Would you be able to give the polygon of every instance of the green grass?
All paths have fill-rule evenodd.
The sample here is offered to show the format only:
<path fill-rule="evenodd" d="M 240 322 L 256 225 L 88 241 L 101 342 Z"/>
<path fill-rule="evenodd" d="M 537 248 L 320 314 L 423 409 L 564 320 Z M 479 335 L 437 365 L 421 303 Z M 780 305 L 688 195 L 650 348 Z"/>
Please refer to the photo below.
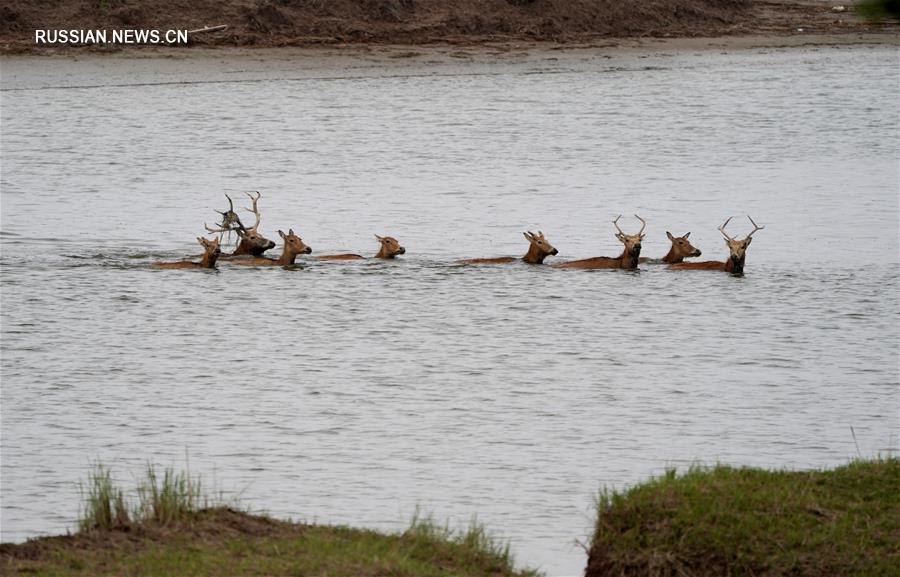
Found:
<path fill-rule="evenodd" d="M 298 524 L 250 514 L 221 506 L 206 508 L 210 501 L 200 490 L 200 480 L 166 469 L 161 475 L 149 464 L 144 479 L 138 483 L 136 503 L 128 503 L 122 491 L 116 487 L 108 468 L 97 465 L 82 491 L 83 505 L 78 534 L 32 540 L 22 544 L 0 544 L 0 575 L 77 576 L 257 576 L 302 576 L 367 577 L 384 576 L 449 577 L 453 576 L 534 577 L 538 572 L 515 569 L 508 545 L 497 542 L 482 525 L 473 520 L 467 530 L 455 531 L 416 514 L 407 530 L 394 535 L 347 527 Z"/>
<path fill-rule="evenodd" d="M 80 484 L 80 490 L 82 497 L 82 502 L 80 516 L 78 524 L 82 531 L 98 528 L 110 529 L 125 527 L 131 524 L 130 516 L 123 492 L 116 487 L 112 479 L 110 469 L 98 463 L 93 472 L 89 476 L 87 484 Z"/>
<path fill-rule="evenodd" d="M 694 467 L 680 476 L 673 471 L 622 493 L 603 491 L 598 501 L 598 517 L 592 542 L 587 576 L 611 575 L 674 576 L 812 576 L 871 577 L 900 575 L 900 460 L 896 458 L 854 462 L 830 471 L 792 472 L 718 466 L 711 468 Z"/>

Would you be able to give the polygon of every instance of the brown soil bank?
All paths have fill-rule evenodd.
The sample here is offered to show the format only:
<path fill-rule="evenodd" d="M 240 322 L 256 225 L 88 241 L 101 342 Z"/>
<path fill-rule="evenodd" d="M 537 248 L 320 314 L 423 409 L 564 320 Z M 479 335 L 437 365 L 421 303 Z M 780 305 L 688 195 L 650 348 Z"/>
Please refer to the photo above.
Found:
<path fill-rule="evenodd" d="M 403 534 L 382 534 L 374 531 L 341 527 L 296 524 L 248 514 L 225 508 L 215 508 L 191 513 L 183 519 L 163 524 L 148 522 L 109 529 L 92 529 L 68 536 L 48 537 L 17 544 L 0 544 L 0 575 L 109 577 L 127 575 L 133 577 L 185 576 L 202 577 L 285 576 L 376 577 L 384 576 L 449 577 L 538 577 L 534 571 L 515 570 L 506 548 L 493 543 L 480 529 L 471 529 L 465 534 L 454 535 L 429 522 L 416 522 Z"/>
<path fill-rule="evenodd" d="M 119 30 L 123 29 L 186 30 L 227 24 L 226 31 L 191 35 L 191 44 L 265 47 L 349 43 L 418 44 L 445 42 L 467 44 L 489 42 L 520 41 L 584 42 L 599 38 L 624 37 L 707 37 L 741 34 L 786 34 L 802 27 L 806 33 L 830 34 L 884 29 L 884 25 L 868 25 L 855 16 L 851 1 L 845 11 L 837 12 L 831 9 L 842 2 L 822 0 L 638 0 L 627 2 L 616 0 L 6 0 L 0 8 L 0 49 L 9 52 L 44 50 L 35 46 L 35 30 Z"/>

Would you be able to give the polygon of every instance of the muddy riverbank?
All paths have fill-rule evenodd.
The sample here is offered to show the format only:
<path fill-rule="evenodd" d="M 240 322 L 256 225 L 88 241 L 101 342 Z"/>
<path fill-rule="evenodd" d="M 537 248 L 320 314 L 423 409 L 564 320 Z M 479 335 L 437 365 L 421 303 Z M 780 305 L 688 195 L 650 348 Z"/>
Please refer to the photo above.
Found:
<path fill-rule="evenodd" d="M 177 3 L 150 0 L 136 4 L 119 0 L 60 2 L 13 0 L 0 9 L 0 51 L 8 53 L 47 53 L 87 51 L 151 50 L 167 45 L 164 39 L 156 44 L 124 45 L 111 40 L 113 30 L 195 30 L 213 26 L 226 26 L 220 31 L 190 34 L 187 47 L 236 47 L 267 48 L 286 47 L 450 44 L 458 46 L 514 44 L 518 43 L 595 44 L 621 39 L 672 38 L 810 37 L 833 37 L 838 44 L 850 37 L 897 32 L 897 23 L 868 23 L 856 14 L 853 4 L 831 0 L 774 0 L 754 2 L 747 0 L 651 0 L 627 7 L 611 0 L 452 0 L 339 0 L 331 2 L 312 0 L 267 0 Z M 35 31 L 108 31 L 107 42 L 39 43 Z"/>

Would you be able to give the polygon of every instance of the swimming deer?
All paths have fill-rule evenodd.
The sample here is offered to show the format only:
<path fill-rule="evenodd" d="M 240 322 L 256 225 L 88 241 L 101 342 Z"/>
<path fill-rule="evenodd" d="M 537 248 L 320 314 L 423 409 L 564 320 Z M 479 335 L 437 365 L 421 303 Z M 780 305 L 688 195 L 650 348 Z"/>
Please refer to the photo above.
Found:
<path fill-rule="evenodd" d="M 376 234 L 375 237 L 379 242 L 381 246 L 379 252 L 372 258 L 387 259 L 393 259 L 398 255 L 405 254 L 405 250 L 394 237 L 387 236 L 383 237 Z M 366 258 L 357 254 L 338 254 L 336 255 L 326 255 L 314 257 L 319 260 L 356 260 Z"/>
<path fill-rule="evenodd" d="M 153 263 L 153 266 L 160 268 L 180 269 L 197 268 L 216 268 L 215 264 L 221 253 L 219 246 L 219 238 L 208 239 L 201 237 L 197 237 L 198 242 L 204 247 L 205 251 L 199 262 L 186 261 L 170 262 L 159 262 Z"/>
<path fill-rule="evenodd" d="M 221 258 L 230 258 L 243 255 L 260 256 L 267 250 L 275 247 L 275 243 L 259 234 L 257 230 L 261 220 L 261 214 L 258 209 L 257 204 L 262 194 L 255 190 L 255 198 L 250 192 L 245 192 L 252 202 L 252 208 L 245 208 L 248 212 L 252 212 L 256 216 L 255 224 L 251 227 L 244 226 L 239 217 L 234 211 L 232 199 L 227 194 L 225 195 L 229 202 L 229 210 L 224 212 L 217 211 L 222 215 L 222 223 L 216 228 L 212 228 L 203 223 L 207 231 L 213 233 L 222 233 L 235 231 L 240 239 L 238 246 L 230 255 L 226 255 Z"/>
<path fill-rule="evenodd" d="M 487 263 L 507 263 L 521 260 L 528 264 L 542 264 L 545 258 L 549 256 L 558 254 L 558 250 L 551 245 L 545 238 L 541 230 L 537 235 L 529 231 L 522 233 L 530 244 L 529 249 L 523 257 L 509 257 L 487 258 L 465 259 L 457 262 L 474 264 Z"/>
<path fill-rule="evenodd" d="M 644 236 L 643 232 L 646 226 L 646 221 L 637 215 L 633 215 L 643 223 L 640 231 L 632 235 L 626 235 L 619 227 L 617 223 L 621 216 L 620 214 L 613 222 L 617 230 L 616 238 L 625 245 L 622 254 L 618 257 L 597 257 L 551 265 L 558 268 L 603 269 L 637 269 L 641 247 L 641 242 Z"/>
<path fill-rule="evenodd" d="M 311 248 L 303 243 L 300 237 L 296 235 L 291 228 L 286 235 L 281 229 L 278 232 L 284 242 L 283 251 L 280 257 L 276 259 L 265 257 L 252 257 L 237 259 L 230 261 L 235 264 L 258 266 L 268 266 L 272 265 L 285 266 L 289 266 L 294 264 L 296 256 L 300 254 L 307 254 L 311 253 Z"/>
<path fill-rule="evenodd" d="M 685 258 L 701 256 L 701 251 L 693 246 L 688 239 L 691 233 L 689 232 L 682 236 L 676 237 L 666 230 L 666 234 L 671 243 L 671 247 L 668 253 L 660 259 L 652 259 L 645 257 L 638 258 L 640 263 L 650 262 L 652 264 L 670 264 L 683 262 Z"/>
<path fill-rule="evenodd" d="M 737 240 L 731 237 L 725 232 L 725 228 L 733 217 L 728 218 L 723 225 L 718 228 L 725 238 L 726 245 L 728 246 L 730 253 L 729 259 L 725 261 L 685 262 L 671 264 L 669 268 L 676 269 L 707 270 L 722 270 L 737 275 L 743 274 L 744 265 L 746 254 L 746 250 L 752 240 L 752 236 L 756 231 L 761 230 L 766 227 L 758 226 L 748 214 L 748 218 L 755 228 L 742 240 Z"/>

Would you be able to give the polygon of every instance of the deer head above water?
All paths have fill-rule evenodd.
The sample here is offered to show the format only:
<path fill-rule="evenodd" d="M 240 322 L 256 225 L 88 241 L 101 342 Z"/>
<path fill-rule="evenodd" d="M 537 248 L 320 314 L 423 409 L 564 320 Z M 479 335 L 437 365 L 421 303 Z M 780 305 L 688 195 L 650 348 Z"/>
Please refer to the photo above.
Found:
<path fill-rule="evenodd" d="M 269 266 L 273 265 L 284 266 L 289 266 L 294 264 L 297 256 L 301 254 L 308 254 L 312 252 L 310 247 L 303 243 L 302 239 L 290 228 L 287 234 L 280 230 L 278 232 L 284 242 L 283 251 L 281 255 L 278 259 L 274 259 L 266 257 L 253 257 L 238 259 L 231 261 L 235 264 L 257 266 Z"/>
<path fill-rule="evenodd" d="M 648 262 L 658 264 L 670 264 L 683 262 L 685 258 L 701 256 L 701 251 L 692 245 L 688 239 L 691 233 L 689 232 L 682 236 L 676 237 L 666 230 L 666 234 L 671 243 L 670 250 L 665 256 L 658 260 L 650 259 L 643 257 L 639 258 L 640 263 Z"/>
<path fill-rule="evenodd" d="M 558 254 L 558 250 L 551 245 L 545 238 L 541 230 L 536 234 L 529 231 L 522 233 L 529 242 L 529 249 L 525 255 L 519 259 L 515 257 L 482 258 L 470 259 L 465 259 L 458 262 L 475 264 L 484 263 L 507 263 L 519 260 L 529 264 L 542 264 L 545 258 L 549 256 Z"/>
<path fill-rule="evenodd" d="M 275 247 L 275 243 L 258 233 L 258 229 L 261 219 L 257 204 L 262 194 L 255 190 L 255 196 L 249 192 L 244 193 L 251 199 L 252 207 L 244 209 L 256 216 L 253 227 L 246 227 L 241 221 L 238 215 L 234 212 L 232 199 L 226 194 L 229 204 L 229 210 L 222 212 L 217 210 L 222 216 L 222 221 L 217 228 L 211 228 L 204 223 L 206 230 L 213 233 L 220 233 L 235 231 L 240 238 L 240 242 L 230 257 L 246 255 L 261 256 L 265 251 Z"/>
<path fill-rule="evenodd" d="M 552 266 L 559 268 L 602 269 L 635 269 L 638 265 L 646 223 L 640 216 L 634 215 L 643 225 L 637 234 L 627 235 L 617 224 L 622 215 L 618 215 L 613 223 L 617 231 L 615 236 L 624 246 L 622 254 L 617 257 L 597 257 L 557 264 Z"/>
<path fill-rule="evenodd" d="M 752 240 L 752 236 L 756 231 L 764 229 L 764 226 L 758 226 L 749 215 L 747 216 L 754 228 L 744 239 L 736 239 L 728 235 L 724 230 L 732 218 L 731 216 L 718 229 L 725 238 L 725 242 L 729 249 L 729 257 L 727 261 L 685 262 L 677 263 L 670 265 L 670 268 L 677 269 L 700 270 L 722 270 L 737 275 L 743 274 L 744 266 L 746 255 L 746 251 Z"/>
<path fill-rule="evenodd" d="M 376 234 L 375 237 L 380 243 L 380 251 L 372 258 L 387 259 L 394 259 L 396 256 L 405 254 L 405 248 L 400 245 L 396 238 L 389 236 L 382 237 Z M 358 254 L 336 254 L 334 255 L 326 255 L 315 257 L 319 260 L 357 260 L 365 258 Z"/>
<path fill-rule="evenodd" d="M 198 242 L 203 246 L 205 251 L 199 262 L 186 261 L 170 262 L 156 262 L 153 266 L 160 268 L 180 269 L 195 268 L 215 268 L 215 264 L 221 253 L 218 238 L 208 239 L 201 237 L 197 237 Z"/>

